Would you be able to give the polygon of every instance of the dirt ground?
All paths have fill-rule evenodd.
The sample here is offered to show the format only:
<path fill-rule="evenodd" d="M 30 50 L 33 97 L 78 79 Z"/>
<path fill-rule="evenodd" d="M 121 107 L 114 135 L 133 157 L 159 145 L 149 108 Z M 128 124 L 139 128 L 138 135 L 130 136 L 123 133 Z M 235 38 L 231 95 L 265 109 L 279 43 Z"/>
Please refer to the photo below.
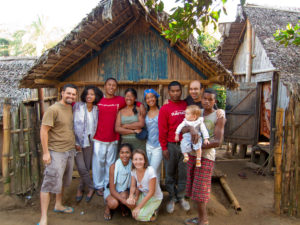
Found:
<path fill-rule="evenodd" d="M 273 213 L 273 176 L 267 176 L 257 175 L 253 169 L 246 160 L 229 160 L 228 158 L 223 161 L 218 161 L 216 164 L 218 169 L 225 173 L 227 176 L 226 180 L 239 202 L 242 209 L 240 212 L 236 212 L 231 206 L 227 198 L 222 189 L 218 180 L 213 181 L 212 196 L 208 208 L 210 225 L 237 225 L 241 224 L 246 225 L 300 225 L 300 219 L 290 218 L 283 216 L 279 217 Z M 184 220 L 197 215 L 194 207 L 187 213 L 182 210 L 179 204 L 176 204 L 175 212 L 171 215 L 167 213 L 165 209 L 166 201 L 163 201 L 158 218 L 155 222 L 150 223 L 137 222 L 129 217 L 122 217 L 118 209 L 113 215 L 113 219 L 108 222 L 103 219 L 104 202 L 102 198 L 95 195 L 90 203 L 86 203 L 84 200 L 78 204 L 75 203 L 75 196 L 78 180 L 77 178 L 72 181 L 72 186 L 65 191 L 65 203 L 75 208 L 74 214 L 57 214 L 52 211 L 54 202 L 53 196 L 50 203 L 49 218 L 49 225 L 82 225 L 127 224 L 149 224 L 176 225 L 183 224 Z M 27 198 L 25 202 L 19 198 L 0 195 L 0 225 L 34 225 L 39 221 L 40 211 L 38 193 L 35 193 L 29 201 Z M 242 173 L 246 179 L 242 179 L 238 174 Z M 217 157 L 221 160 L 225 157 Z"/>

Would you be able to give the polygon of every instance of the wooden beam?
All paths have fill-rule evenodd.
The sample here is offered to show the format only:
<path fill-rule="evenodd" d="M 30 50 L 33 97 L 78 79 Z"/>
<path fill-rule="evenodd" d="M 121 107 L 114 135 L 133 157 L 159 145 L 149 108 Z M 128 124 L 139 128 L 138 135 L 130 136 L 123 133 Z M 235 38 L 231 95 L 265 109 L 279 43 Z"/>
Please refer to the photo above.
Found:
<path fill-rule="evenodd" d="M 83 40 L 82 38 L 82 43 L 83 43 L 88 46 L 97 51 L 100 51 L 101 48 L 95 43 L 89 40 L 84 38 Z"/>
<path fill-rule="evenodd" d="M 38 79 L 35 79 L 34 82 L 35 84 L 42 85 L 53 85 L 55 86 L 59 84 L 59 81 L 55 80 Z"/>
<path fill-rule="evenodd" d="M 155 80 L 141 79 L 143 80 L 135 81 L 128 81 L 130 80 L 124 81 L 118 81 L 118 85 L 141 85 L 163 85 L 165 86 L 174 80 Z M 90 85 L 101 86 L 103 86 L 105 82 L 103 81 L 94 82 L 76 81 L 69 81 L 67 82 L 60 82 L 57 86 L 58 88 L 63 86 L 68 83 L 74 84 L 79 87 Z M 212 84 L 212 82 L 208 80 L 199 80 L 202 85 L 208 85 Z M 189 85 L 189 83 L 193 80 L 180 80 L 179 82 L 183 85 Z"/>
<path fill-rule="evenodd" d="M 246 77 L 245 81 L 249 83 L 250 82 L 251 82 L 252 63 L 252 27 L 250 22 L 248 18 L 247 20 L 247 46 L 246 63 Z"/>
<path fill-rule="evenodd" d="M 108 22 L 94 33 L 94 34 L 89 37 L 88 40 L 90 40 L 98 34 L 102 32 L 102 31 L 107 28 L 106 27 L 112 23 L 117 19 L 119 18 L 128 11 L 130 10 L 130 7 L 129 7 L 124 10 L 124 11 L 120 13 L 118 17 L 114 18 L 113 21 L 109 22 Z M 49 73 L 58 65 L 67 58 L 83 46 L 83 44 L 81 44 L 72 51 L 71 51 L 66 55 L 62 57 L 59 61 L 55 63 L 55 65 L 48 70 L 45 75 L 45 76 Z M 87 51 L 86 55 L 88 53 Z"/>
<path fill-rule="evenodd" d="M 42 88 L 38 88 L 38 97 L 40 109 L 40 120 L 42 120 L 44 113 L 44 92 Z"/>

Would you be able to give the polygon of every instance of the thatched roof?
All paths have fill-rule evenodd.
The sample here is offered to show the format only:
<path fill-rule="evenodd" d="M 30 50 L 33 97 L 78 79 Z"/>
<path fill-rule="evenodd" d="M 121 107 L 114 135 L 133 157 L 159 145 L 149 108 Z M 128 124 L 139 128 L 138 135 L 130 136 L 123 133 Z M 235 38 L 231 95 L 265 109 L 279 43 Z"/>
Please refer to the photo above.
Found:
<path fill-rule="evenodd" d="M 246 17 L 248 18 L 253 28 L 255 33 L 261 42 L 266 52 L 268 57 L 275 68 L 279 70 L 281 79 L 291 92 L 300 96 L 300 46 L 290 45 L 286 47 L 276 42 L 273 35 L 277 29 L 285 29 L 288 23 L 297 24 L 300 19 L 300 9 L 295 8 L 286 10 L 284 9 L 276 9 L 261 7 L 263 6 L 246 5 L 240 10 L 237 20 L 233 23 L 230 24 L 230 30 L 228 36 L 223 42 L 222 52 L 219 58 L 229 68 L 237 52 L 236 50 L 243 39 L 245 31 L 244 29 Z M 227 59 L 231 58 L 231 61 Z"/>
<path fill-rule="evenodd" d="M 10 98 L 12 101 L 12 105 L 14 106 L 18 105 L 18 103 L 26 98 L 30 92 L 30 89 L 18 88 L 19 82 L 31 67 L 36 58 L 30 57 L 0 57 L 0 116 L 2 116 L 3 104 L 5 98 Z"/>
<path fill-rule="evenodd" d="M 21 82 L 21 87 L 35 88 L 38 87 L 51 87 L 51 81 L 46 84 L 39 83 L 34 79 L 45 79 L 53 81 L 63 81 L 64 74 L 69 74 L 75 70 L 76 66 L 92 55 L 96 55 L 105 44 L 119 36 L 122 32 L 126 32 L 126 28 L 134 24 L 138 18 L 143 18 L 157 31 L 161 32 L 160 24 L 165 18 L 165 14 L 155 15 L 157 14 L 147 12 L 142 0 L 120 0 L 116 1 L 108 0 L 101 0 L 97 7 L 92 10 L 64 39 L 54 47 L 46 51 L 33 65 Z M 221 76 L 224 84 L 230 88 L 235 88 L 237 85 L 230 71 L 227 70 L 220 61 L 211 58 L 198 43 L 191 39 L 189 42 L 178 41 L 173 47 L 177 50 L 202 72 L 209 77 Z"/>

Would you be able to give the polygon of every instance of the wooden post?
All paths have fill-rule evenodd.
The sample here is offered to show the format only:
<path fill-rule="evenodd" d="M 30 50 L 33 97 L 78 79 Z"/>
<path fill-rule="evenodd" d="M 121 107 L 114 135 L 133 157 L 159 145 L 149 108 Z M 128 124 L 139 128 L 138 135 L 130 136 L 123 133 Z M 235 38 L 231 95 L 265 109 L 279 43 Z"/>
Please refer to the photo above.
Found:
<path fill-rule="evenodd" d="M 163 85 L 161 84 L 159 85 L 158 94 L 160 95 L 159 100 L 159 106 L 162 106 L 163 104 L 163 99 L 164 101 L 163 96 Z"/>
<path fill-rule="evenodd" d="M 252 27 L 250 22 L 248 18 L 247 21 L 247 47 L 246 70 L 246 82 L 251 82 L 252 63 Z"/>
<path fill-rule="evenodd" d="M 220 177 L 220 182 L 222 186 L 227 194 L 232 204 L 235 209 L 235 210 L 240 211 L 241 211 L 241 208 L 239 203 L 235 196 L 231 190 L 229 186 L 226 181 L 225 177 Z"/>
<path fill-rule="evenodd" d="M 276 120 L 276 126 L 277 130 L 276 137 L 276 143 L 274 152 L 275 168 L 274 188 L 274 204 L 275 212 L 278 216 L 280 214 L 280 210 L 281 192 L 281 184 L 282 178 L 281 180 L 282 173 L 281 169 L 282 157 L 282 144 L 283 124 L 283 117 L 284 111 L 281 107 L 277 109 Z"/>
<path fill-rule="evenodd" d="M 41 121 L 44 114 L 44 93 L 43 88 L 38 88 L 38 98 L 40 109 L 40 119 Z"/>
<path fill-rule="evenodd" d="M 296 154 L 295 158 L 296 170 L 296 183 L 295 181 L 296 188 L 295 188 L 297 193 L 296 194 L 297 203 L 296 214 L 297 217 L 300 217 L 300 176 L 300 102 L 296 100 L 295 107 L 295 124 L 296 128 L 295 137 L 295 148 Z"/>
<path fill-rule="evenodd" d="M 246 157 L 247 149 L 247 145 L 243 144 L 241 146 L 240 144 L 239 153 L 239 158 L 245 158 Z"/>
<path fill-rule="evenodd" d="M 10 99 L 5 99 L 5 101 L 3 107 L 3 141 L 2 160 L 2 165 L 3 185 L 3 192 L 6 194 L 10 194 L 11 190 L 10 185 L 10 178 L 8 165 L 9 163 L 9 158 L 11 137 L 10 130 L 10 112 L 11 104 Z"/>

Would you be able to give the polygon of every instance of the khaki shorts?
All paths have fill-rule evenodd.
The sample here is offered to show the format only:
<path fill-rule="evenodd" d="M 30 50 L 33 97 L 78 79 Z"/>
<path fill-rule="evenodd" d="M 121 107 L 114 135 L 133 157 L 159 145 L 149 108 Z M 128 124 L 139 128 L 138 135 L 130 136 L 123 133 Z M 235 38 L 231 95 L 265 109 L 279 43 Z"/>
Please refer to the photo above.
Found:
<path fill-rule="evenodd" d="M 41 188 L 41 192 L 50 193 L 48 192 L 54 193 L 56 194 L 61 193 L 62 187 L 66 187 L 70 185 L 72 180 L 72 175 L 74 162 L 75 150 L 72 150 L 64 152 L 56 152 L 50 149 L 51 163 L 45 167 L 44 174 L 43 182 Z"/>

